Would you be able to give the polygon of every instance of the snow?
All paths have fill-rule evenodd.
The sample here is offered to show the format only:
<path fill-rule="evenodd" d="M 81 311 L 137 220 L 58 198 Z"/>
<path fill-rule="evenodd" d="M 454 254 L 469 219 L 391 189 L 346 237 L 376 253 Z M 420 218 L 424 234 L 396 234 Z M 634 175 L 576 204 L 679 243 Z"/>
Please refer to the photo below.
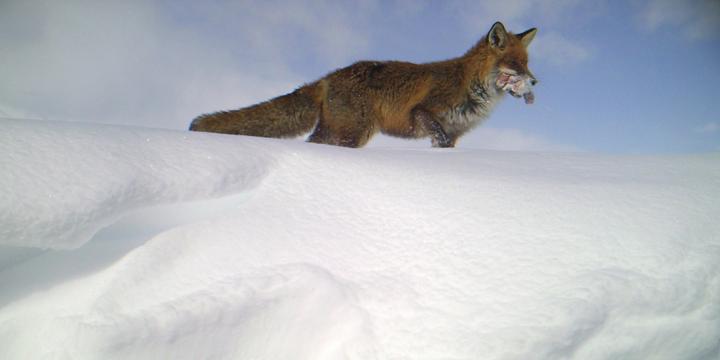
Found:
<path fill-rule="evenodd" d="M 0 358 L 15 359 L 195 359 L 199 358 L 276 359 L 713 359 L 720 354 L 720 154 L 647 157 L 451 149 L 350 149 L 280 140 L 125 127 L 45 122 L 3 121 L 0 147 Z"/>

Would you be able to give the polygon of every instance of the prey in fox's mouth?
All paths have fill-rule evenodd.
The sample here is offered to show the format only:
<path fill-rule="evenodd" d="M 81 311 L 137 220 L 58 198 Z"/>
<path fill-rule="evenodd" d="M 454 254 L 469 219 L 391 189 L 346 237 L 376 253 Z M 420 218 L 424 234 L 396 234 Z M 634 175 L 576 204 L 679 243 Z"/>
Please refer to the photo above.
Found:
<path fill-rule="evenodd" d="M 522 97 L 526 104 L 532 104 L 534 101 L 534 94 L 532 91 L 532 87 L 538 81 L 529 75 L 524 75 L 512 74 L 508 72 L 501 72 L 498 76 L 496 83 L 496 86 L 503 91 L 505 91 L 514 97 L 518 98 Z"/>

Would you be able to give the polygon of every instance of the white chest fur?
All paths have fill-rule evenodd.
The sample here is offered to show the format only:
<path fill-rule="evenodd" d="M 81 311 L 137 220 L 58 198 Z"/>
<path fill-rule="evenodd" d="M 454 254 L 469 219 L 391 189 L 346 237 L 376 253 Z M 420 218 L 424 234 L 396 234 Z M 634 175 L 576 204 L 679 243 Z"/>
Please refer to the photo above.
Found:
<path fill-rule="evenodd" d="M 496 91 L 493 86 L 489 88 L 481 85 L 475 85 L 468 94 L 466 101 L 450 110 L 443 115 L 444 119 L 445 131 L 449 133 L 462 133 L 476 126 L 489 116 L 496 103 L 501 99 L 503 93 Z"/>

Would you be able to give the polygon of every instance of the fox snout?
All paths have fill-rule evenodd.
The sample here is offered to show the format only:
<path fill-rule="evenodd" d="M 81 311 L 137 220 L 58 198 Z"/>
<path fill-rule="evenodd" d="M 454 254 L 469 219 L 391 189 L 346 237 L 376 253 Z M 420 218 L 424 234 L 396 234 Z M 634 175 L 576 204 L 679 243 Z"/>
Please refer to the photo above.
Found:
<path fill-rule="evenodd" d="M 519 77 L 527 79 L 534 87 L 538 82 L 537 78 L 534 75 L 529 69 L 518 70 L 514 70 L 510 68 L 501 66 L 499 68 L 500 79 L 504 76 L 509 77 Z"/>
<path fill-rule="evenodd" d="M 531 88 L 536 85 L 538 81 L 529 71 L 522 73 L 510 70 L 501 71 L 496 82 L 497 87 L 515 97 L 518 98 L 522 97 L 525 101 L 526 104 L 532 104 L 534 101 L 534 95 Z"/>

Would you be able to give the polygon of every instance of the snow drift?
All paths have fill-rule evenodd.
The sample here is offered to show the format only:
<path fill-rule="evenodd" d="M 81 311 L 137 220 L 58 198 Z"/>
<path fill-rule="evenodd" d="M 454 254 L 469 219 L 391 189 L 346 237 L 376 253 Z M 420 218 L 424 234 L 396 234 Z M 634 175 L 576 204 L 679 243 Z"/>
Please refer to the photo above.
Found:
<path fill-rule="evenodd" d="M 420 150 L 349 149 L 279 140 L 93 125 L 5 121 L 0 140 L 0 358 L 105 359 L 145 358 L 332 359 L 597 359 L 621 358 L 688 359 L 717 358 L 720 348 L 720 155 L 627 157 L 574 154 L 424 149 Z"/>

